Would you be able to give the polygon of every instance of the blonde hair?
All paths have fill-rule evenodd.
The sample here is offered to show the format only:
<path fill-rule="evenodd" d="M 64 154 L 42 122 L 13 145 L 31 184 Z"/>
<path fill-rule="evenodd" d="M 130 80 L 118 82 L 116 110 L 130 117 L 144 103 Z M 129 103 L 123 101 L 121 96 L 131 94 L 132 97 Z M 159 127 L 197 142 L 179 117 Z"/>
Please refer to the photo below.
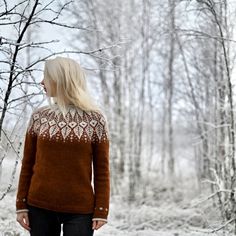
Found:
<path fill-rule="evenodd" d="M 85 76 L 85 72 L 76 61 L 69 58 L 61 57 L 57 57 L 54 59 L 50 59 L 45 62 L 44 75 L 45 81 L 49 83 L 48 90 L 49 92 L 53 91 L 49 84 L 55 84 L 56 93 L 56 97 L 47 97 L 50 105 L 52 106 L 51 98 L 55 104 L 57 104 L 59 108 L 62 112 L 64 116 L 65 115 L 70 104 L 74 105 L 86 111 L 95 111 L 102 112 L 102 110 L 93 100 L 88 91 Z"/>

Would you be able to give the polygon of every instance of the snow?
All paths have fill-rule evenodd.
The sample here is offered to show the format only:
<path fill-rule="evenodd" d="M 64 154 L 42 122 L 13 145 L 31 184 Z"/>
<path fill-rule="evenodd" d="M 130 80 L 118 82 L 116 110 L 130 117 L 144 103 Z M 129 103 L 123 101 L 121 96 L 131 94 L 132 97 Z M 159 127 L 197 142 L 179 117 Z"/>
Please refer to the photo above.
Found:
<path fill-rule="evenodd" d="M 195 192 L 191 188 L 192 184 L 185 180 L 182 185 L 182 190 L 179 185 L 171 195 L 166 189 L 166 185 L 162 186 L 157 179 L 158 185 L 152 185 L 152 189 L 147 189 L 147 197 L 143 200 L 140 192 L 139 200 L 132 203 L 127 203 L 124 198 L 126 194 L 111 196 L 110 209 L 108 219 L 108 223 L 94 232 L 94 236 L 204 236 L 208 235 L 219 236 L 223 235 L 222 231 L 214 233 L 208 233 L 222 224 L 218 211 L 212 207 L 210 200 L 203 204 L 198 203 L 206 197 L 196 195 L 194 199 Z M 15 207 L 16 188 L 18 180 L 20 164 L 18 165 L 17 172 L 11 190 L 0 202 L 0 235 L 17 236 L 24 236 L 29 235 L 28 231 L 23 229 L 16 220 Z M 5 159 L 3 163 L 3 167 L 0 192 L 1 197 L 8 185 L 11 178 L 11 172 L 7 171 L 14 167 L 14 160 L 9 160 Z M 224 235 L 231 236 L 228 232 Z"/>
<path fill-rule="evenodd" d="M 187 207 L 182 204 L 171 203 L 168 201 L 164 201 L 155 205 L 151 204 L 141 204 L 141 205 L 125 203 L 120 196 L 115 196 L 111 198 L 110 210 L 108 219 L 108 223 L 98 230 L 95 229 L 94 236 L 195 236 L 218 235 L 224 235 L 220 232 L 214 233 L 208 233 L 212 228 L 206 228 L 209 226 L 204 218 L 204 216 L 200 210 L 196 208 Z M 25 236 L 30 234 L 25 230 L 16 222 L 15 205 L 15 190 L 8 193 L 4 199 L 0 203 L 0 220 L 1 218 L 0 230 L 3 234 L 1 235 L 12 235 Z M 213 223 L 216 229 L 219 225 L 215 220 Z M 227 236 L 231 236 L 228 232 Z"/>

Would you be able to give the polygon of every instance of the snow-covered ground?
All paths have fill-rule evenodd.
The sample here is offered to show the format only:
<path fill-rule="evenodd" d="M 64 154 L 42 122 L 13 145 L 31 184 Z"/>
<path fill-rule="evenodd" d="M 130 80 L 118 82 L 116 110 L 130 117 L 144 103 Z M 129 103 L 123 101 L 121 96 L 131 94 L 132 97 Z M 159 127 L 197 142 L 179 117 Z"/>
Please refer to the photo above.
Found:
<path fill-rule="evenodd" d="M 204 236 L 208 235 L 219 236 L 232 236 L 227 231 L 224 235 L 222 231 L 210 233 L 213 229 L 216 229 L 222 225 L 218 210 L 214 209 L 211 202 L 207 201 L 200 204 L 195 204 L 202 201 L 196 196 L 193 187 L 192 178 L 188 180 L 182 181 L 181 187 L 178 185 L 172 195 L 166 191 L 166 186 L 162 187 L 160 181 L 156 180 L 151 189 L 148 190 L 146 200 L 139 196 L 140 202 L 137 201 L 129 205 L 124 199 L 124 196 L 111 196 L 110 209 L 108 219 L 108 223 L 98 230 L 95 230 L 94 236 Z M 19 174 L 19 167 L 18 165 L 15 177 L 13 181 L 11 190 L 0 202 L 0 236 L 28 236 L 29 232 L 25 230 L 16 222 L 15 205 L 16 187 Z M 0 189 L 0 197 L 4 193 L 10 182 L 11 178 L 11 171 L 14 167 L 15 160 L 9 160 L 5 159 L 3 163 L 3 168 Z"/>
<path fill-rule="evenodd" d="M 108 223 L 94 233 L 95 236 L 190 236 L 223 235 L 222 232 L 210 233 L 210 230 L 220 226 L 220 222 L 217 222 L 216 212 L 213 209 L 204 211 L 197 208 L 191 208 L 190 204 L 179 203 L 177 204 L 165 199 L 161 203 L 150 202 L 150 204 L 127 204 L 118 196 L 114 196 L 111 200 L 109 217 L 108 218 Z M 26 236 L 30 234 L 25 230 L 16 222 L 15 207 L 15 191 L 11 191 L 0 203 L 0 217 L 1 221 L 0 228 L 0 236 L 4 235 L 13 236 Z M 230 236 L 227 232 L 225 235 Z M 211 220 L 209 224 L 209 219 Z"/>

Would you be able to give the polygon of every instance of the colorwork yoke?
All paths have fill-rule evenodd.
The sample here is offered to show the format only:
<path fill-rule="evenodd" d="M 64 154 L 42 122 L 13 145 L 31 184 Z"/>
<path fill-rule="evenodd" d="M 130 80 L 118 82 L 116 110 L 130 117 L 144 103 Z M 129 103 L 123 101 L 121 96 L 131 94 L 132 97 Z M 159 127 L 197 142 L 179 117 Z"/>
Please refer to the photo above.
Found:
<path fill-rule="evenodd" d="M 105 116 L 99 112 L 95 111 L 84 111 L 73 105 L 69 106 L 68 111 L 64 118 L 56 103 L 52 106 L 44 106 L 34 111 L 31 116 L 25 136 L 24 150 L 16 200 L 16 210 L 27 209 L 27 203 L 34 206 L 61 212 L 76 213 L 93 213 L 93 218 L 107 219 L 109 208 L 110 180 L 109 177 L 109 140 L 108 125 Z"/>

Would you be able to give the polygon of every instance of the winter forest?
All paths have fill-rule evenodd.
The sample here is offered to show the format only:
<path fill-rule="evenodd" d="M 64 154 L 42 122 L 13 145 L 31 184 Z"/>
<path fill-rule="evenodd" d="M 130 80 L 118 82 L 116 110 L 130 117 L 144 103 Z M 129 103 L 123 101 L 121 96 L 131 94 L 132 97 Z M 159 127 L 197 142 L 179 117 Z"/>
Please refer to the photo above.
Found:
<path fill-rule="evenodd" d="M 40 83 L 43 77 L 43 68 L 45 60 L 60 55 L 72 58 L 79 62 L 86 72 L 86 78 L 91 95 L 103 107 L 109 123 L 110 143 L 111 198 L 108 223 L 93 234 L 99 236 L 175 236 L 236 235 L 236 142 L 235 138 L 236 122 L 235 60 L 236 56 L 236 0 L 132 0 L 127 1 L 95 0 L 49 0 L 0 0 L 0 235 L 17 236 L 30 235 L 16 221 L 15 204 L 16 192 L 23 151 L 24 136 L 29 118 L 34 108 L 47 104 L 47 99 Z"/>

